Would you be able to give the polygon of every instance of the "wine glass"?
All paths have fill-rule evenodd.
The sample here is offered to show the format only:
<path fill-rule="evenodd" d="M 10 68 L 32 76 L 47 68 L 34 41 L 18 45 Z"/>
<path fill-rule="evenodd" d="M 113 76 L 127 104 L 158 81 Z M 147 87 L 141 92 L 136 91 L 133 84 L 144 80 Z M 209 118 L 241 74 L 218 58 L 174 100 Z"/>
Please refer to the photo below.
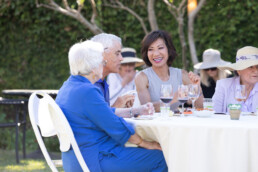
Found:
<path fill-rule="evenodd" d="M 160 90 L 160 99 L 165 105 L 166 110 L 166 114 L 168 114 L 170 110 L 170 103 L 173 99 L 173 89 L 171 84 L 162 84 Z"/>
<path fill-rule="evenodd" d="M 237 85 L 235 91 L 235 98 L 237 101 L 241 103 L 242 102 L 246 100 L 247 96 L 246 92 L 245 85 Z"/>
<path fill-rule="evenodd" d="M 178 88 L 178 101 L 181 103 L 182 107 L 182 116 L 184 116 L 184 105 L 188 100 L 188 87 L 185 85 L 179 85 Z"/>
<path fill-rule="evenodd" d="M 196 84 L 191 84 L 187 87 L 189 88 L 188 93 L 189 98 L 192 102 L 192 108 L 194 112 L 195 108 L 194 104 L 197 99 L 198 98 L 200 93 L 200 89 L 198 85 Z"/>

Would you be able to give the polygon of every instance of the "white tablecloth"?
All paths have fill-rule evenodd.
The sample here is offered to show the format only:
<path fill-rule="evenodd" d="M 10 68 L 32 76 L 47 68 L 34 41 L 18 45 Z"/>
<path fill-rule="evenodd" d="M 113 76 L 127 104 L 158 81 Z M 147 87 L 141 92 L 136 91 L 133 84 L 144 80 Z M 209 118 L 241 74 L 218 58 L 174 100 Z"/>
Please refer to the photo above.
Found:
<path fill-rule="evenodd" d="M 143 120 L 125 119 L 134 125 L 137 133 L 146 140 L 154 140 L 160 143 L 170 172 L 258 172 L 258 117 L 254 116 L 241 116 L 239 121 L 230 120 L 229 115 L 214 115 L 209 118 L 187 117 L 172 117 L 165 119 L 156 118 L 152 120 Z"/>

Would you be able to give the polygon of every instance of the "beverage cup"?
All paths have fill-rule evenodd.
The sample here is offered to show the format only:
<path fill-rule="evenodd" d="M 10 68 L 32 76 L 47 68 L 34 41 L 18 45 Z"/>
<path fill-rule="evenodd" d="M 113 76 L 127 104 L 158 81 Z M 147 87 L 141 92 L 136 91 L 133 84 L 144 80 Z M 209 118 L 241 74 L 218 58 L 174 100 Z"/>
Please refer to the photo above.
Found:
<path fill-rule="evenodd" d="M 230 109 L 229 112 L 231 120 L 239 120 L 241 112 L 241 110 L 239 109 Z"/>
<path fill-rule="evenodd" d="M 170 108 L 165 105 L 165 103 L 161 102 L 160 109 L 160 113 L 162 118 L 165 118 L 169 116 Z"/>
<path fill-rule="evenodd" d="M 213 103 L 211 98 L 204 98 L 203 105 L 204 108 L 206 109 L 213 110 Z"/>
<path fill-rule="evenodd" d="M 230 104 L 228 105 L 229 109 L 229 113 L 231 120 L 239 120 L 239 119 L 241 112 L 241 104 Z"/>

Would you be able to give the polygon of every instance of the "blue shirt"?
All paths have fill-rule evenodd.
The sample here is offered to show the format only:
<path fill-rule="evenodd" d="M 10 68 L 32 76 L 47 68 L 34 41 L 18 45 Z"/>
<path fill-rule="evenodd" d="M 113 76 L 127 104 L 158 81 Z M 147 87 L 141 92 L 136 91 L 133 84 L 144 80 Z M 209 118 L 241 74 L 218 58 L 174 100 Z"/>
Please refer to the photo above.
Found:
<path fill-rule="evenodd" d="M 110 101 L 109 90 L 109 86 L 104 78 L 104 80 L 102 80 L 101 79 L 97 81 L 94 85 L 98 87 L 101 91 L 104 96 L 105 101 L 107 102 L 110 107 Z M 115 109 L 117 108 L 111 108 L 114 113 L 115 111 Z"/>
<path fill-rule="evenodd" d="M 118 157 L 120 152 L 132 134 L 133 135 L 135 133 L 134 129 L 121 118 L 115 115 L 112 110 L 109 106 L 105 101 L 102 93 L 100 89 L 93 85 L 89 80 L 82 76 L 77 75 L 75 76 L 71 75 L 68 79 L 63 85 L 60 89 L 57 96 L 56 101 L 64 113 L 74 133 L 75 138 L 81 151 L 85 161 L 91 172 L 92 171 L 101 171 L 99 163 L 99 154 L 112 154 Z"/>
<path fill-rule="evenodd" d="M 110 99 L 109 94 L 109 86 L 104 78 L 104 80 L 99 79 L 101 80 L 98 80 L 94 85 L 98 87 L 99 87 L 103 94 L 106 102 L 108 103 L 109 106 L 110 104 L 110 102 L 109 97 Z"/>

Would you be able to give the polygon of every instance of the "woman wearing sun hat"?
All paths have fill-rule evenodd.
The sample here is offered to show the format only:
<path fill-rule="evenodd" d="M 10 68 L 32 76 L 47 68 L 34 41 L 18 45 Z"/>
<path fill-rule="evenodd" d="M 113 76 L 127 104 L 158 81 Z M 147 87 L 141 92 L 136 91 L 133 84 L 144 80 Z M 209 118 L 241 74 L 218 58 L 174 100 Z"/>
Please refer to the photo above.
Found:
<path fill-rule="evenodd" d="M 231 78 L 223 79 L 218 81 L 213 99 L 214 105 L 214 109 L 216 113 L 224 113 L 228 112 L 228 104 L 240 104 L 235 98 L 235 89 L 237 85 L 245 85 L 246 90 L 247 94 L 245 101 L 241 102 L 242 108 L 241 106 L 241 111 L 246 112 L 255 112 L 258 105 L 258 48 L 250 46 L 247 46 L 242 48 L 237 51 L 236 59 L 236 63 L 231 64 L 222 66 L 218 66 L 219 69 L 224 70 L 229 70 L 234 71 L 238 76 Z"/>
<path fill-rule="evenodd" d="M 230 62 L 227 62 L 221 59 L 221 55 L 219 51 L 214 49 L 208 49 L 203 52 L 203 62 L 197 63 L 199 64 L 194 65 L 194 68 L 200 70 L 201 85 L 204 97 L 205 98 L 212 98 L 213 94 L 214 94 L 216 85 L 216 81 L 222 79 L 226 78 L 230 72 L 228 71 L 219 70 L 217 67 L 218 66 L 230 64 Z"/>
<path fill-rule="evenodd" d="M 132 48 L 122 48 L 121 52 L 123 59 L 121 62 L 121 65 L 118 73 L 112 73 L 108 75 L 107 81 L 109 85 L 110 99 L 110 105 L 112 106 L 118 97 L 123 95 L 127 93 L 132 90 L 136 90 L 134 80 L 136 72 L 135 67 L 138 67 L 143 65 L 144 64 L 143 60 L 137 57 L 136 56 L 136 50 Z"/>

